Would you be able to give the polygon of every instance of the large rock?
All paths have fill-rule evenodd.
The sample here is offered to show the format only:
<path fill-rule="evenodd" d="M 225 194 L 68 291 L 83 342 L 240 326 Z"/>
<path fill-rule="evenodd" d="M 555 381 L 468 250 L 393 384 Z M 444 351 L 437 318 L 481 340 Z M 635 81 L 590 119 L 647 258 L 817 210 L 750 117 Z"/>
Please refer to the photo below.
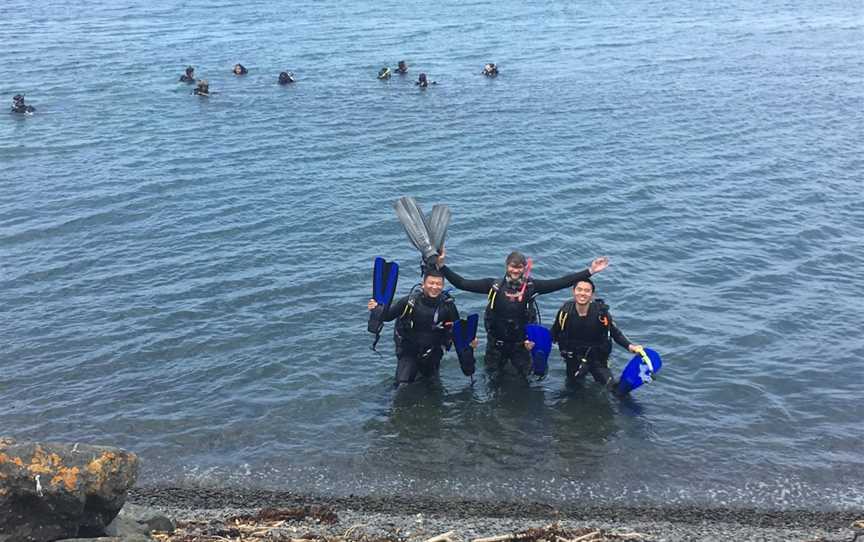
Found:
<path fill-rule="evenodd" d="M 113 522 L 106 527 L 105 535 L 116 537 L 127 537 L 133 535 L 148 535 L 153 531 L 168 533 L 173 533 L 175 529 L 174 523 L 167 517 L 157 510 L 143 506 L 126 503 Z"/>
<path fill-rule="evenodd" d="M 115 448 L 97 446 L 57 444 L 19 443 L 9 438 L 0 440 L 0 542 L 46 542 L 63 538 L 101 536 L 107 526 L 123 507 L 127 492 L 134 484 L 137 477 L 138 461 L 134 454 Z"/>

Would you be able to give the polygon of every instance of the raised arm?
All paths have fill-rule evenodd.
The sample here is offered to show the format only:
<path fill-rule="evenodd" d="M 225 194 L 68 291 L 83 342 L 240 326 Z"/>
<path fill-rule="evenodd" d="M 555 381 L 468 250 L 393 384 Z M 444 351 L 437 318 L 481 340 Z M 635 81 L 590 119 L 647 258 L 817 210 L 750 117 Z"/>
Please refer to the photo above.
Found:
<path fill-rule="evenodd" d="M 456 288 L 460 290 L 483 294 L 488 293 L 494 283 L 494 279 L 490 278 L 480 279 L 466 279 L 459 275 L 447 266 L 443 266 L 441 270 L 446 279 Z"/>
<path fill-rule="evenodd" d="M 444 264 L 446 256 L 446 248 L 443 246 L 437 259 L 437 265 L 444 275 L 447 280 L 457 289 L 476 293 L 488 293 L 494 283 L 494 279 L 489 278 L 485 279 L 465 279 Z"/>
<path fill-rule="evenodd" d="M 537 294 L 543 294 L 561 290 L 604 270 L 608 267 L 609 263 L 608 258 L 604 256 L 594 259 L 588 269 L 566 275 L 557 279 L 545 280 L 534 280 L 535 290 Z"/>

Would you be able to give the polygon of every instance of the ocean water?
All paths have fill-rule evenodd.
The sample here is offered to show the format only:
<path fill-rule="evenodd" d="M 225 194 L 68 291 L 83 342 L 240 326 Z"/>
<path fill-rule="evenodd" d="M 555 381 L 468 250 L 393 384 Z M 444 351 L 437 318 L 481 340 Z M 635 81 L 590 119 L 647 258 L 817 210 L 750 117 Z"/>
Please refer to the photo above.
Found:
<path fill-rule="evenodd" d="M 127 447 L 142 458 L 141 483 L 272 488 L 326 494 L 462 496 L 496 500 L 836 509 L 864 507 L 863 278 L 864 7 L 857 1 L 767 2 L 435 2 L 95 1 L 73 6 L 54 0 L 6 0 L 0 38 L 5 60 L 0 99 L 21 92 L 38 109 L 34 116 L 0 115 L 0 434 L 26 439 L 92 442 Z M 396 220 L 391 201 L 402 195 L 451 206 L 448 263 L 466 278 L 498 277 L 509 250 L 520 249 L 535 259 L 535 277 L 552 278 L 582 268 L 596 255 L 608 254 L 613 263 L 596 281 L 624 333 L 664 354 L 661 378 L 622 404 L 592 384 L 568 390 L 555 352 L 549 377 L 540 383 L 490 382 L 482 370 L 472 387 L 450 353 L 439 380 L 392 391 L 395 362 L 388 326 L 376 356 L 365 328 L 372 258 L 380 254 L 402 263 L 401 292 L 416 282 L 418 258 Z M 189 63 L 216 94 L 201 99 L 176 80 Z M 374 79 L 379 67 L 407 59 L 410 75 L 384 82 Z M 483 311 L 484 295 L 455 293 L 462 313 Z M 569 295 L 565 290 L 540 299 L 547 322 Z M 493 81 L 479 75 L 484 62 L 498 62 L 502 74 Z M 282 69 L 296 72 L 298 84 L 280 88 L 275 77 Z M 423 92 L 412 84 L 421 70 L 439 83 Z M 617 347 L 611 363 L 618 371 L 630 356 Z M 236 61 L 250 68 L 243 79 L 230 74 Z"/>

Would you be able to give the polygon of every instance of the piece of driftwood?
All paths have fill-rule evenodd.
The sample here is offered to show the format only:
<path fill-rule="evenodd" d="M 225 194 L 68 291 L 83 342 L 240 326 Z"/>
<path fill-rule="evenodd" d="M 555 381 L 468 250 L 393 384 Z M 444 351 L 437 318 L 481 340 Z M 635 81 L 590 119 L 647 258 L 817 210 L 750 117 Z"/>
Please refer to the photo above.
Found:
<path fill-rule="evenodd" d="M 584 542 L 597 536 L 602 533 L 598 530 L 594 531 L 586 534 L 573 539 L 569 542 Z"/>
<path fill-rule="evenodd" d="M 489 537 L 473 539 L 471 542 L 504 542 L 517 539 L 518 535 L 510 533 L 512 534 L 492 536 L 494 537 Z"/>
<path fill-rule="evenodd" d="M 447 532 L 440 534 L 426 540 L 425 542 L 448 542 L 452 541 L 452 538 L 455 533 L 456 532 L 452 530 Z"/>

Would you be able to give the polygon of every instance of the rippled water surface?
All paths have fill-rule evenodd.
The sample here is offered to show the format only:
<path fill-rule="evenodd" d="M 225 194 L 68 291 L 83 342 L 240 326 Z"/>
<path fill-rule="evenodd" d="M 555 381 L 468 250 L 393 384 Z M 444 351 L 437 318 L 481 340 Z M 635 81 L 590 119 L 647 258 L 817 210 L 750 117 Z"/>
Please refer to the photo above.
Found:
<path fill-rule="evenodd" d="M 24 439 L 91 441 L 128 447 L 143 457 L 142 482 L 252 486 L 327 493 L 459 495 L 493 499 L 828 508 L 864 507 L 864 413 L 861 388 L 864 211 L 861 194 L 864 132 L 864 10 L 860 2 L 599 2 L 578 4 L 504 2 L 89 2 L 76 7 L 53 0 L 6 2 L 0 47 L 5 53 L 0 99 L 24 92 L 36 116 L 0 116 L 0 433 Z M 422 383 L 393 393 L 394 347 L 386 334 L 376 357 L 365 329 L 371 260 L 381 254 L 403 263 L 402 291 L 415 281 L 417 257 L 397 223 L 390 202 L 404 193 L 452 207 L 448 262 L 467 277 L 499 276 L 506 253 L 517 247 L 535 258 L 535 276 L 548 279 L 585 266 L 594 255 L 608 254 L 614 264 L 596 280 L 626 334 L 664 354 L 662 378 L 621 404 L 593 385 L 568 390 L 557 358 L 544 382 L 491 384 L 483 373 L 472 388 L 449 353 L 439 383 Z M 189 63 L 216 94 L 203 100 L 175 81 Z M 374 73 L 404 57 L 410 76 L 379 82 Z M 462 312 L 482 311 L 484 295 L 457 293 Z M 547 320 L 569 295 L 559 291 L 541 299 Z M 287 88 L 274 83 L 279 70 L 294 70 L 299 83 Z M 421 70 L 440 84 L 422 92 L 412 82 Z M 501 76 L 489 81 L 478 74 L 489 60 L 499 63 Z M 235 61 L 250 68 L 244 79 L 230 75 Z M 617 349 L 612 364 L 620 368 L 630 356 Z"/>

